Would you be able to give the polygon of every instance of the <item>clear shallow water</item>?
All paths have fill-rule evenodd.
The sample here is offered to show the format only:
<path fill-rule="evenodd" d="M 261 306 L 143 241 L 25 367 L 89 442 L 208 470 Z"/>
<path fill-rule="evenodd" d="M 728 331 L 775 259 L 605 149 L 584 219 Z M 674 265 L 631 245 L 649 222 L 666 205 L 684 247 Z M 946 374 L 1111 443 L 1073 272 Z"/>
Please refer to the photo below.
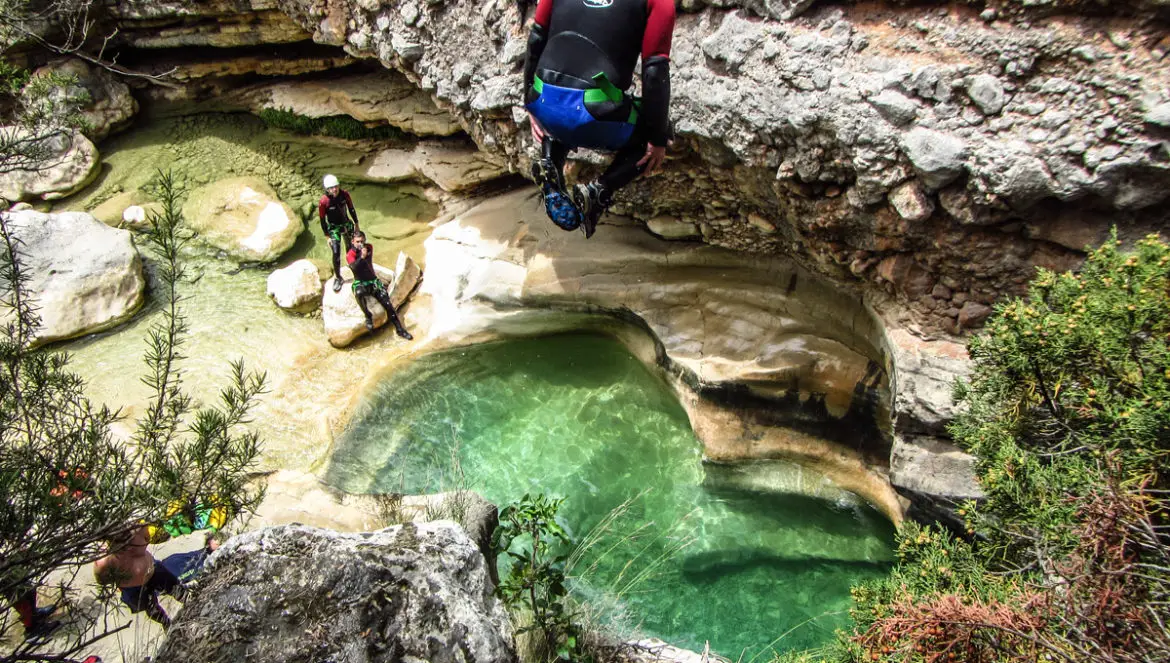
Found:
<path fill-rule="evenodd" d="M 631 499 L 625 512 L 572 568 L 578 594 L 602 608 L 601 620 L 697 650 L 709 639 L 713 650 L 735 660 L 745 650 L 745 662 L 770 645 L 778 651 L 816 647 L 831 640 L 834 629 L 846 626 L 850 583 L 884 574 L 892 560 L 893 526 L 864 502 L 797 466 L 775 462 L 731 466 L 703 465 L 699 444 L 670 389 L 614 340 L 591 335 L 565 335 L 476 346 L 430 355 L 395 374 L 370 395 L 338 442 L 325 480 L 348 492 L 427 492 L 467 486 L 503 506 L 531 491 L 566 497 L 560 519 L 580 540 L 616 507 Z"/>
<path fill-rule="evenodd" d="M 351 193 L 363 228 L 378 247 L 380 262 L 392 268 L 398 252 L 403 250 L 422 265 L 425 254 L 422 244 L 430 231 L 428 224 L 434 217 L 437 208 L 422 197 L 422 187 L 409 183 L 383 184 L 360 181 L 362 151 L 339 141 L 302 136 L 266 126 L 262 120 L 247 114 L 208 114 L 156 119 L 101 143 L 102 172 L 95 182 L 75 195 L 53 205 L 56 210 L 90 210 L 117 194 L 149 187 L 159 169 L 168 170 L 186 191 L 226 178 L 249 176 L 266 180 L 307 224 L 295 247 L 279 260 L 277 266 L 284 266 L 298 258 L 309 258 L 329 272 L 330 252 L 319 226 L 316 204 L 322 194 L 321 179 L 325 173 L 335 173 Z"/>
<path fill-rule="evenodd" d="M 260 397 L 255 413 L 255 429 L 262 431 L 264 468 L 309 468 L 322 445 L 316 437 L 323 416 L 347 396 L 341 383 L 372 349 L 360 344 L 341 354 L 329 347 L 319 316 L 305 317 L 282 312 L 265 294 L 268 273 L 303 257 L 316 261 L 323 279 L 331 274 L 330 253 L 317 222 L 316 202 L 321 194 L 320 177 L 324 172 L 336 172 L 352 193 L 363 227 L 377 248 L 380 263 L 392 268 L 401 249 L 422 265 L 425 255 L 423 244 L 436 209 L 414 184 L 358 183 L 358 151 L 337 141 L 325 142 L 269 128 L 261 120 L 246 114 L 208 114 L 149 121 L 102 143 L 102 173 L 96 181 L 77 194 L 53 204 L 56 210 L 91 210 L 111 197 L 139 189 L 148 190 L 159 169 L 169 170 L 186 190 L 228 177 L 253 176 L 266 180 L 294 210 L 310 219 L 295 246 L 272 265 L 240 269 L 236 262 L 215 257 L 217 252 L 193 240 L 183 255 L 190 279 L 182 288 L 182 308 L 190 328 L 181 364 L 189 392 L 203 403 L 215 402 L 230 376 L 230 362 L 242 358 L 249 370 L 267 370 L 271 392 Z M 87 379 L 89 393 L 96 401 L 122 408 L 132 421 L 149 394 L 141 380 L 147 329 L 160 319 L 160 294 L 152 278 L 144 307 L 130 321 L 112 330 L 57 345 L 73 356 L 72 369 Z M 148 263 L 153 259 L 144 238 L 135 239 Z"/>

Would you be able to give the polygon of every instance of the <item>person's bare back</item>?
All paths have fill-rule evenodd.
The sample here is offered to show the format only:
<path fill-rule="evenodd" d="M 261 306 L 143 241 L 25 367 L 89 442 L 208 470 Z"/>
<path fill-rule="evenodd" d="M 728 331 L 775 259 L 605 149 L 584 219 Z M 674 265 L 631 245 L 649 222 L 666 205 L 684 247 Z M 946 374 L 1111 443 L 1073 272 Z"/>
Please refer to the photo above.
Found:
<path fill-rule="evenodd" d="M 155 561 L 153 556 L 147 549 L 147 528 L 143 526 L 135 529 L 129 541 L 119 550 L 96 561 L 94 569 L 95 577 L 100 584 L 115 584 L 121 588 L 143 586 L 153 574 Z"/>

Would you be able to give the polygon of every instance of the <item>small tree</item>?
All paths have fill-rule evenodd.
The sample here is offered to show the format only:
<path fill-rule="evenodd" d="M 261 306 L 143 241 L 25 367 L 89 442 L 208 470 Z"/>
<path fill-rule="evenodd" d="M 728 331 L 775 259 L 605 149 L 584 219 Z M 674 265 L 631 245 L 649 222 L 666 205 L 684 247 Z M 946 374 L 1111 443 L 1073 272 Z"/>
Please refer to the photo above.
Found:
<path fill-rule="evenodd" d="M 242 430 L 256 396 L 264 391 L 264 375 L 246 372 L 241 363 L 235 363 L 232 383 L 222 391 L 219 406 L 197 407 L 183 389 L 182 344 L 187 328 L 181 311 L 179 289 L 185 273 L 178 259 L 180 250 L 178 193 L 168 175 L 159 177 L 163 214 L 155 219 L 148 239 L 159 260 L 157 273 L 164 305 L 161 320 L 150 328 L 144 381 L 154 393 L 130 440 L 116 440 L 110 427 L 120 413 L 94 404 L 86 397 L 84 380 L 69 371 L 66 353 L 30 349 L 30 339 L 39 322 L 21 267 L 22 246 L 11 231 L 7 213 L 0 214 L 0 282 L 8 286 L 1 304 L 12 312 L 0 342 L 0 596 L 8 600 L 31 587 L 42 586 L 51 572 L 66 569 L 76 573 L 108 551 L 106 541 L 121 539 L 139 523 L 162 524 L 180 510 L 197 505 L 214 505 L 232 515 L 255 509 L 264 491 L 249 475 L 259 456 L 258 435 Z M 90 614 L 62 646 L 57 639 L 51 649 L 28 641 L 0 657 L 0 661 L 73 660 L 89 643 L 129 626 L 111 621 L 108 614 Z M 0 637 L 16 626 L 6 614 L 0 622 Z"/>
<path fill-rule="evenodd" d="M 531 615 L 532 623 L 520 629 L 517 633 L 538 632 L 546 651 L 555 652 L 557 659 L 568 661 L 582 661 L 586 658 L 580 638 L 580 629 L 575 625 L 569 604 L 565 573 L 565 566 L 571 541 L 568 535 L 556 521 L 556 514 L 564 499 L 550 499 L 543 495 L 525 495 L 520 501 L 503 509 L 500 514 L 500 524 L 493 536 L 493 549 L 513 559 L 509 572 L 497 588 L 497 592 L 509 607 L 522 606 Z"/>
<path fill-rule="evenodd" d="M 979 478 L 988 498 L 965 509 L 973 545 L 937 532 L 908 528 L 900 537 L 901 564 L 890 580 L 858 589 L 858 634 L 851 655 L 869 660 L 1065 661 L 1170 661 L 1170 474 L 1170 248 L 1154 235 L 1139 241 L 1133 252 L 1123 252 L 1115 237 L 1090 255 L 1079 273 L 1056 274 L 1041 269 L 1027 298 L 1003 303 L 969 348 L 974 367 L 970 384 L 959 384 L 955 395 L 967 408 L 950 429 L 956 441 L 977 456 Z"/>

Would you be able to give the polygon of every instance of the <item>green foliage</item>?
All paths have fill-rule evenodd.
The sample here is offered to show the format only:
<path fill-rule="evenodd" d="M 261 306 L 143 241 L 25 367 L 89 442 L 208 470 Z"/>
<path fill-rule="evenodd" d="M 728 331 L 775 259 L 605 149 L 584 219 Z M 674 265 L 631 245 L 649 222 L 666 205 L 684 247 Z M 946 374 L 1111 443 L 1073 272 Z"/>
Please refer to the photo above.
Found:
<path fill-rule="evenodd" d="M 973 516 L 1001 548 L 1000 553 L 1008 563 L 1039 541 L 1057 556 L 1077 543 L 1070 535 L 1082 499 L 1102 483 L 1101 456 L 1115 450 L 1123 478 L 1151 477 L 1152 487 L 1165 487 L 1170 435 L 1170 249 L 1155 237 L 1139 241 L 1133 254 L 1123 253 L 1115 238 L 1090 255 L 1080 273 L 1054 274 L 1043 269 L 1032 285 L 1029 297 L 1002 305 L 983 333 L 969 345 L 975 368 L 971 385 L 960 384 L 955 393 L 968 407 L 951 428 L 956 440 L 980 459 L 980 480 L 989 497 Z"/>
<path fill-rule="evenodd" d="M 0 60 L 0 90 L 7 94 L 13 95 L 19 92 L 29 81 L 31 75 L 29 71 L 14 65 L 5 60 Z"/>
<path fill-rule="evenodd" d="M 966 408 L 950 428 L 956 442 L 977 456 L 979 479 L 988 499 L 962 508 L 972 543 L 930 529 L 906 526 L 899 536 L 899 566 L 888 579 L 854 589 L 856 632 L 839 657 L 845 660 L 1080 661 L 1170 660 L 1170 547 L 1167 538 L 1167 455 L 1170 450 L 1170 248 L 1154 235 L 1139 241 L 1132 252 L 1124 252 L 1115 237 L 1090 255 L 1079 273 L 1039 272 L 1026 298 L 1003 303 L 968 349 L 974 362 L 970 382 L 957 384 L 955 396 Z"/>
<path fill-rule="evenodd" d="M 6 285 L 2 304 L 12 312 L 0 340 L 0 595 L 7 600 L 32 587 L 43 585 L 50 573 L 63 570 L 77 572 L 109 551 L 108 542 L 121 540 L 140 523 L 161 524 L 172 517 L 175 506 L 217 505 L 233 516 L 255 509 L 264 490 L 249 480 L 259 454 L 258 436 L 242 429 L 257 395 L 264 390 L 264 376 L 245 372 L 238 363 L 218 406 L 196 407 L 182 386 L 181 349 L 186 327 L 179 305 L 181 279 L 178 193 L 167 175 L 160 176 L 164 214 L 156 219 L 149 239 L 159 259 L 159 275 L 164 301 L 164 318 L 150 329 L 146 382 L 154 392 L 150 404 L 136 425 L 132 444 L 115 438 L 110 426 L 121 417 L 119 412 L 90 402 L 82 379 L 69 371 L 69 357 L 65 353 L 31 347 L 39 321 L 20 262 L 24 251 L 42 247 L 23 247 L 13 234 L 8 214 L 0 214 L 0 282 Z M 64 645 L 58 639 L 46 645 L 25 642 L 0 660 L 68 660 L 85 647 L 84 639 L 108 635 L 130 625 L 117 625 L 114 615 L 72 612 L 73 618 L 92 621 L 76 625 Z M 8 616 L 0 620 L 0 637 L 7 635 L 15 624 Z"/>
<path fill-rule="evenodd" d="M 29 77 L 28 72 L 6 65 L 0 71 L 0 95 L 10 98 L 6 100 L 7 113 L 0 120 L 5 125 L 0 131 L 0 174 L 16 171 L 33 171 L 54 167 L 66 154 L 76 133 L 87 129 L 86 121 L 80 113 L 81 107 L 89 101 L 88 93 L 76 85 L 75 78 L 57 74 Z"/>
<path fill-rule="evenodd" d="M 532 625 L 520 629 L 518 633 L 539 630 L 549 650 L 555 651 L 557 659 L 568 661 L 582 661 L 590 659 L 584 650 L 581 630 L 576 626 L 569 605 L 564 566 L 568 556 L 565 552 L 571 543 L 569 536 L 556 521 L 556 514 L 564 499 L 551 500 L 543 495 L 526 495 L 520 501 L 503 509 L 500 514 L 500 524 L 493 537 L 493 549 L 513 559 L 510 571 L 497 588 L 497 592 L 509 607 L 523 606 L 532 616 Z"/>
<path fill-rule="evenodd" d="M 262 109 L 258 115 L 266 124 L 272 127 L 303 135 L 322 135 L 351 140 L 381 140 L 402 138 L 405 134 L 395 127 L 388 125 L 369 126 L 347 115 L 340 115 L 317 118 L 307 117 L 285 109 Z"/>

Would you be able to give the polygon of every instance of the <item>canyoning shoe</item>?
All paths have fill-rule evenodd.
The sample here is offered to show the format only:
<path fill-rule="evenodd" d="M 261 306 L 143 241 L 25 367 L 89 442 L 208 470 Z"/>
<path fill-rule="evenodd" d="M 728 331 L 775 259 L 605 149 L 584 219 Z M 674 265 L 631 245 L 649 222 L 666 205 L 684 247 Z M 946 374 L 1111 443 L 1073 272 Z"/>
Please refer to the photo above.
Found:
<path fill-rule="evenodd" d="M 532 170 L 534 178 L 539 186 L 546 213 L 555 225 L 567 231 L 574 230 L 581 225 L 582 217 L 571 197 L 566 193 L 562 177 L 550 159 L 544 158 L 533 163 Z"/>
<path fill-rule="evenodd" d="M 57 609 L 57 604 L 51 604 L 36 609 L 34 613 L 34 620 L 42 620 L 53 614 Z"/>
<path fill-rule="evenodd" d="M 339 276 L 335 276 L 334 279 L 333 292 L 340 292 L 342 285 L 342 281 Z"/>
<path fill-rule="evenodd" d="M 407 331 L 403 328 L 399 328 L 397 331 L 398 336 L 406 340 L 413 340 L 413 336 Z"/>
<path fill-rule="evenodd" d="M 598 221 L 612 203 L 612 195 L 607 189 L 597 182 L 592 182 L 588 184 L 577 184 L 574 190 L 574 202 L 581 213 L 584 230 L 587 240 L 594 234 Z"/>

